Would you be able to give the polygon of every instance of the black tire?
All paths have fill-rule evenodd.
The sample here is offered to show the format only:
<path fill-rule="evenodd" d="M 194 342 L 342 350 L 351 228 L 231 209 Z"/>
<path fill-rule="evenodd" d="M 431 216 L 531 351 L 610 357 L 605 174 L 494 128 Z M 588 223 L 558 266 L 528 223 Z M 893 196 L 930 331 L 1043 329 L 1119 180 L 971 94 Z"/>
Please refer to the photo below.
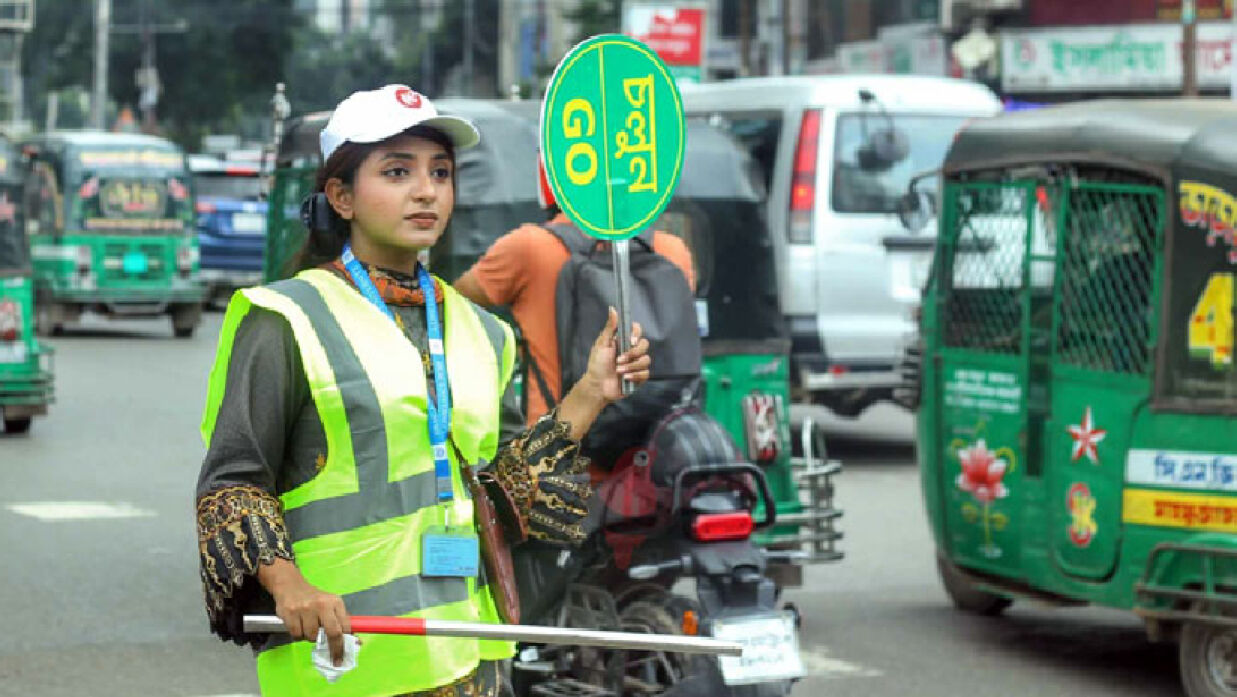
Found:
<path fill-rule="evenodd" d="M 201 319 L 202 305 L 179 305 L 174 307 L 171 313 L 171 317 L 175 338 L 191 338 Z"/>
<path fill-rule="evenodd" d="M 995 616 L 1000 614 L 1013 603 L 1011 599 L 978 589 L 960 572 L 954 564 L 938 552 L 937 557 L 937 568 L 944 589 L 956 608 L 963 611 L 984 616 Z"/>
<path fill-rule="evenodd" d="M 174 327 L 174 334 L 176 338 L 192 338 L 195 328 L 196 327 Z"/>
<path fill-rule="evenodd" d="M 32 417 L 28 417 L 5 418 L 4 421 L 5 432 L 9 434 L 22 434 L 26 433 L 30 430 L 32 423 Z"/>
<path fill-rule="evenodd" d="M 1187 697 L 1237 697 L 1237 628 L 1190 621 L 1183 626 L 1179 644 L 1179 668 L 1184 689 Z"/>
<path fill-rule="evenodd" d="M 628 651 L 626 656 L 627 674 L 646 684 L 659 685 L 663 691 L 676 685 L 689 676 L 697 666 L 692 655 L 676 653 Z M 682 634 L 681 625 L 669 611 L 665 604 L 639 600 L 626 605 L 619 613 L 623 631 L 675 635 Z"/>

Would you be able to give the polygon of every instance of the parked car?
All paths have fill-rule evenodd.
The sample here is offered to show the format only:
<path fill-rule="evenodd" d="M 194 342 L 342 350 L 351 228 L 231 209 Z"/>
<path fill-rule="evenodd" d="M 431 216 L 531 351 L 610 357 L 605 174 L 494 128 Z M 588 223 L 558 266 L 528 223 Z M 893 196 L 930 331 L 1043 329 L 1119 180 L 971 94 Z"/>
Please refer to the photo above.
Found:
<path fill-rule="evenodd" d="M 769 194 L 766 220 L 775 249 L 781 307 L 792 335 L 793 381 L 797 396 L 825 405 L 840 415 L 856 415 L 878 400 L 891 399 L 901 380 L 898 368 L 904 338 L 914 330 L 913 316 L 931 261 L 935 233 L 907 234 L 898 221 L 896 207 L 913 174 L 938 168 L 957 130 L 969 119 L 994 115 L 1002 108 L 993 92 L 974 82 L 931 77 L 849 75 L 845 76 L 740 79 L 683 88 L 683 103 L 689 116 L 704 116 L 742 141 L 755 159 Z"/>
<path fill-rule="evenodd" d="M 196 197 L 197 229 L 200 252 L 201 278 L 207 286 L 208 303 L 224 303 L 233 291 L 239 288 L 261 283 L 266 232 L 267 203 L 262 200 L 260 172 L 256 164 L 234 162 L 207 155 L 192 155 L 187 158 Z"/>

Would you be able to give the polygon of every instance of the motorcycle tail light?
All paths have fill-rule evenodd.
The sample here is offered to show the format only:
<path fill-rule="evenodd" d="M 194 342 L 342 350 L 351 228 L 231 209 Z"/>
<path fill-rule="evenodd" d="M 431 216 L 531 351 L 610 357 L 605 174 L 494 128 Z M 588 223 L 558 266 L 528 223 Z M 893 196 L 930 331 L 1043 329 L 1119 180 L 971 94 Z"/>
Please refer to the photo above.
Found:
<path fill-rule="evenodd" d="M 192 247 L 184 246 L 177 249 L 176 260 L 178 270 L 183 274 L 189 273 L 192 269 L 194 261 L 194 250 Z"/>
<path fill-rule="evenodd" d="M 742 408 L 749 459 L 758 463 L 767 463 L 775 460 L 781 451 L 779 431 L 779 412 L 777 400 L 774 396 L 760 393 L 752 393 L 742 399 Z"/>
<path fill-rule="evenodd" d="M 21 327 L 22 317 L 20 308 L 14 301 L 4 301 L 0 303 L 0 341 L 4 341 L 8 342 L 15 341 L 21 338 Z"/>
<path fill-rule="evenodd" d="M 755 524 L 749 511 L 739 511 L 716 514 L 703 514 L 698 516 L 692 521 L 691 530 L 694 539 L 701 542 L 733 541 L 747 539 L 752 533 Z"/>

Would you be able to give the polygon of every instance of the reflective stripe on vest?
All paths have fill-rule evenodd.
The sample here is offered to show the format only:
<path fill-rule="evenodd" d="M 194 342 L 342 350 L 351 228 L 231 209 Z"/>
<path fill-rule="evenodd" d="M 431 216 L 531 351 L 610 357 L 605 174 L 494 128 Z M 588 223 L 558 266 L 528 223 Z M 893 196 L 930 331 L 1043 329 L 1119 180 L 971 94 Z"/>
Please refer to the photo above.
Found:
<path fill-rule="evenodd" d="M 341 278 L 317 269 L 267 287 L 248 289 L 235 296 L 225 321 L 202 429 L 208 440 L 220 402 L 235 329 L 253 304 L 281 314 L 293 329 L 311 392 L 327 438 L 327 462 L 316 477 L 281 496 L 298 566 L 312 585 L 342 596 L 350 613 L 413 616 L 472 621 L 498 621 L 485 581 L 420 577 L 420 537 L 427 526 L 442 524 L 443 507 L 437 504 L 425 419 L 426 386 L 420 355 L 399 329 Z M 501 395 L 513 372 L 514 344 L 509 328 L 444 285 L 444 325 L 453 404 L 452 438 L 468 460 L 491 460 L 497 449 Z M 482 659 L 492 660 L 512 655 L 509 643 L 398 637 L 366 637 L 358 668 L 331 687 L 330 695 L 386 695 L 428 689 L 465 676 Z M 310 664 L 307 643 L 281 645 L 273 641 L 259 657 L 259 675 L 264 691 L 273 694 L 314 694 L 327 685 Z M 472 505 L 455 469 L 453 521 L 472 521 Z"/>

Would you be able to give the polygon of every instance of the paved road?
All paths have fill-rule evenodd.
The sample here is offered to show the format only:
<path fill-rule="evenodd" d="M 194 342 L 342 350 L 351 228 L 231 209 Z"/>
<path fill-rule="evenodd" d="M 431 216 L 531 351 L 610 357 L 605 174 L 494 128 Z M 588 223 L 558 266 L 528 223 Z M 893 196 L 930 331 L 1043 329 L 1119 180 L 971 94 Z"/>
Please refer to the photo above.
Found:
<path fill-rule="evenodd" d="M 0 697 L 153 696 L 199 697 L 257 693 L 248 651 L 210 638 L 201 606 L 191 498 L 202 450 L 196 428 L 221 316 L 209 315 L 201 333 L 190 341 L 173 339 L 167 322 L 106 323 L 92 319 L 56 340 L 58 404 L 25 436 L 0 438 Z M 789 594 L 805 613 L 804 654 L 812 675 L 795 690 L 795 695 L 1010 695 L 1109 695 L 1125 697 L 1178 695 L 1173 647 L 1147 645 L 1137 624 L 1128 614 L 1098 610 L 1062 610 L 1017 606 L 995 621 L 952 612 L 936 582 L 909 445 L 910 418 L 890 407 L 876 409 L 858 422 L 826 418 L 833 454 L 848 463 L 839 490 L 847 537 L 845 562 L 809 570 L 807 587 Z"/>

